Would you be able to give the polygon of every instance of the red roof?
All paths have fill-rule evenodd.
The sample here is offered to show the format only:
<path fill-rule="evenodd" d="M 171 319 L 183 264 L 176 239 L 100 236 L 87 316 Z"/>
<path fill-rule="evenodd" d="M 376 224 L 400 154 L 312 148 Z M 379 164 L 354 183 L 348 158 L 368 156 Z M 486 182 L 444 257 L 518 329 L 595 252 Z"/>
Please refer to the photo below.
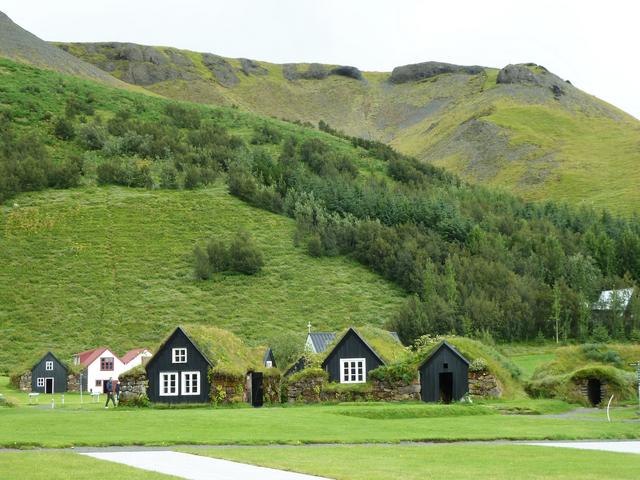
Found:
<path fill-rule="evenodd" d="M 97 358 L 103 353 L 107 350 L 111 351 L 110 347 L 98 347 L 98 348 L 86 351 L 76 354 L 77 357 L 79 357 L 79 363 L 83 366 L 88 366 Z"/>
<path fill-rule="evenodd" d="M 138 348 L 129 351 L 125 353 L 123 357 L 121 359 L 124 364 L 128 364 L 130 362 L 140 354 L 147 350 L 146 348 Z"/>

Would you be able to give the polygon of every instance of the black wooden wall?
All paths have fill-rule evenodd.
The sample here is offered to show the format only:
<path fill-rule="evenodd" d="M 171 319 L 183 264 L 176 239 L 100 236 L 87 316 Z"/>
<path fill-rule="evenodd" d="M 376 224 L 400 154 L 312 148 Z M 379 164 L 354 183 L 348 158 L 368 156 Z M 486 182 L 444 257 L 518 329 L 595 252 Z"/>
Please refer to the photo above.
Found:
<path fill-rule="evenodd" d="M 349 330 L 323 362 L 323 368 L 329 373 L 329 381 L 334 382 L 340 382 L 340 359 L 349 358 L 366 358 L 366 364 L 367 380 L 369 371 L 377 368 L 383 364 L 380 360 L 353 330 Z"/>
<path fill-rule="evenodd" d="M 148 387 L 147 394 L 151 402 L 172 403 L 208 403 L 210 399 L 210 384 L 208 376 L 209 364 L 202 354 L 198 351 L 182 330 L 177 329 L 146 365 L 146 369 L 148 380 Z M 200 395 L 181 396 L 181 377 L 180 373 L 186 371 L 200 371 Z M 160 372 L 178 372 L 178 396 L 160 396 L 159 377 Z M 187 363 L 172 363 L 172 348 L 187 348 Z"/>
<path fill-rule="evenodd" d="M 68 369 L 49 351 L 32 369 L 32 392 L 45 393 L 45 387 L 37 387 L 37 378 L 54 378 L 54 393 L 62 393 L 67 391 L 67 385 Z M 53 361 L 53 371 L 46 371 L 46 361 Z"/>
<path fill-rule="evenodd" d="M 453 376 L 453 402 L 461 399 L 468 391 L 468 364 L 446 344 L 442 344 L 434 354 L 420 367 L 421 385 L 421 396 L 423 401 L 428 402 L 436 402 L 440 401 L 440 387 L 439 383 L 440 373 L 451 372 Z"/>

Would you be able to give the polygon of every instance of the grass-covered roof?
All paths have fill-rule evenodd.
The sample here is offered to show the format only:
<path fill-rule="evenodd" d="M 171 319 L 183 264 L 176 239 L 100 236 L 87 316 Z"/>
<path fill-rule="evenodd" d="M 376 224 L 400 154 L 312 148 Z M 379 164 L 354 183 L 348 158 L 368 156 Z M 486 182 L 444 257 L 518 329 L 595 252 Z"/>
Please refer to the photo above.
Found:
<path fill-rule="evenodd" d="M 389 331 L 371 326 L 362 326 L 358 327 L 352 327 L 345 329 L 337 334 L 335 340 L 328 345 L 325 351 L 318 356 L 321 363 L 326 358 L 351 328 L 382 358 L 386 364 L 397 362 L 405 358 L 407 354 L 407 350 Z"/>

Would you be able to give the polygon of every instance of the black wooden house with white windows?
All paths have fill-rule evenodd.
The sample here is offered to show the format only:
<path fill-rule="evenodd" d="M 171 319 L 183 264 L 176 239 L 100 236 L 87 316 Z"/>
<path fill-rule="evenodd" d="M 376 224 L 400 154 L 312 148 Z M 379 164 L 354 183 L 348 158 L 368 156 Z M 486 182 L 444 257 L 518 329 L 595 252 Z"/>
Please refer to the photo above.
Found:
<path fill-rule="evenodd" d="M 363 338 L 354 328 L 349 328 L 327 355 L 321 366 L 329 373 L 329 381 L 343 383 L 365 383 L 367 380 L 368 372 L 385 364 L 384 360 L 377 353 Z"/>
<path fill-rule="evenodd" d="M 64 364 L 52 353 L 48 352 L 31 368 L 31 392 L 52 394 L 55 393 L 62 393 L 67 392 L 68 367 Z"/>
<path fill-rule="evenodd" d="M 449 403 L 462 399 L 469 390 L 468 370 L 469 361 L 450 344 L 442 340 L 429 354 L 419 367 L 421 384 L 421 397 L 423 401 Z"/>
<path fill-rule="evenodd" d="M 210 383 L 208 373 L 211 364 L 208 358 L 181 327 L 177 327 L 174 331 L 160 347 L 145 366 L 148 380 L 147 396 L 152 402 L 167 403 L 208 403 L 210 393 Z"/>

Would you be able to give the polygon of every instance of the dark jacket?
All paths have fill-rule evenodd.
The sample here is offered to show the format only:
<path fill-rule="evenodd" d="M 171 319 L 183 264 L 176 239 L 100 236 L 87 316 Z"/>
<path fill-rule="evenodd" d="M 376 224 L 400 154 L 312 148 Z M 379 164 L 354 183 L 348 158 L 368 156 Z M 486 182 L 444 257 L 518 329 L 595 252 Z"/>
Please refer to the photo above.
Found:
<path fill-rule="evenodd" d="M 111 380 L 108 380 L 106 384 L 106 387 L 107 393 L 113 393 L 113 384 Z"/>

